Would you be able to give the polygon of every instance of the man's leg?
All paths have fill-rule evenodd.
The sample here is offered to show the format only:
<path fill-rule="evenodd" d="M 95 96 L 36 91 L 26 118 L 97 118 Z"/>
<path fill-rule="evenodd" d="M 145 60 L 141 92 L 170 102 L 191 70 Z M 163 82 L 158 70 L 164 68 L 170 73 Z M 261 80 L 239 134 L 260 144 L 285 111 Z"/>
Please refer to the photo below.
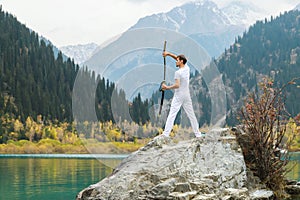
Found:
<path fill-rule="evenodd" d="M 164 132 L 162 133 L 166 136 L 169 136 L 174 124 L 175 119 L 178 112 L 182 104 L 176 97 L 173 97 L 170 110 L 169 112 L 165 126 Z"/>
<path fill-rule="evenodd" d="M 201 134 L 199 130 L 199 126 L 198 121 L 195 115 L 192 105 L 192 101 L 190 99 L 188 100 L 183 103 L 183 107 L 189 119 L 193 130 L 196 136 L 200 136 Z"/>

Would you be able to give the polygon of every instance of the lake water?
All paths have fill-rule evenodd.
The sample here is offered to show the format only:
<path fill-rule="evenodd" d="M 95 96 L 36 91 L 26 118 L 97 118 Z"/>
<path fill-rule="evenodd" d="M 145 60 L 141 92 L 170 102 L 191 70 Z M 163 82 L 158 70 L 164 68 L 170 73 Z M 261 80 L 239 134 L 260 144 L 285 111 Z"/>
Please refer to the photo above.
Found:
<path fill-rule="evenodd" d="M 56 156 L 56 158 L 51 158 L 51 155 L 47 157 L 39 156 L 33 158 L 29 156 L 17 157 L 11 155 L 8 157 L 0 157 L 0 199 L 11 200 L 74 200 L 78 192 L 90 185 L 98 182 L 112 172 L 111 166 L 115 166 L 120 163 L 124 156 L 113 156 L 113 158 L 107 158 L 110 156 L 103 156 L 99 158 L 93 158 L 89 155 L 76 155 L 64 157 L 62 156 Z"/>
<path fill-rule="evenodd" d="M 112 172 L 112 167 L 118 165 L 126 155 L 97 155 L 97 159 L 90 155 L 9 155 L 0 155 L 0 199 L 11 200 L 74 200 L 78 192 L 90 185 L 98 182 Z M 300 173 L 300 153 L 293 157 L 294 158 L 296 165 L 287 177 L 300 181 L 299 177 Z M 299 200 L 300 198 L 295 197 L 294 200 Z"/>

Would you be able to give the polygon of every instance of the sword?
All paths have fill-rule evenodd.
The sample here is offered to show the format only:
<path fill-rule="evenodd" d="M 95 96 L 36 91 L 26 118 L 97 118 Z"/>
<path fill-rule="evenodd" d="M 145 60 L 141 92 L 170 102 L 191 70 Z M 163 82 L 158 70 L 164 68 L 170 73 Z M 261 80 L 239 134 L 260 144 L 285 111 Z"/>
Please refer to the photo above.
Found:
<path fill-rule="evenodd" d="M 164 94 L 164 92 L 166 91 L 162 90 L 162 84 L 165 83 L 166 75 L 166 58 L 164 55 L 163 59 L 164 57 L 164 78 L 162 82 L 161 83 L 159 91 L 163 92 L 162 93 L 161 102 L 160 104 L 159 115 L 161 115 L 162 107 L 163 106 Z M 164 41 L 164 47 L 163 52 L 167 51 L 166 50 L 166 45 L 167 41 Z"/>

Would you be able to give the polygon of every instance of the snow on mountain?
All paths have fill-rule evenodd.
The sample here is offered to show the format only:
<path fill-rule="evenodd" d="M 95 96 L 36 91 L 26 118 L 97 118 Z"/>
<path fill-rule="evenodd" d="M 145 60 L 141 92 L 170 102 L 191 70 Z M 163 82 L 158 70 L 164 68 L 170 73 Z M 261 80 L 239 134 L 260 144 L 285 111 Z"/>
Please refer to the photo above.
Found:
<path fill-rule="evenodd" d="M 198 1 L 187 3 L 179 7 L 175 7 L 170 11 L 166 13 L 153 14 L 153 15 L 142 18 L 133 26 L 129 29 L 148 27 L 161 27 L 183 33 L 187 35 L 198 33 L 203 33 L 214 32 L 224 28 L 225 27 L 231 25 L 230 21 L 227 17 L 218 7 L 214 2 L 207 0 Z"/>
<path fill-rule="evenodd" d="M 133 29 L 149 27 L 157 27 L 172 30 L 186 35 L 192 38 L 202 46 L 208 53 L 212 57 L 217 57 L 223 53 L 224 49 L 229 47 L 229 45 L 233 43 L 236 36 L 242 34 L 247 27 L 243 20 L 248 20 L 248 15 L 238 19 L 235 15 L 230 15 L 221 9 L 211 0 L 198 0 L 181 5 L 183 6 L 176 7 L 169 11 L 170 12 L 155 14 L 142 18 L 133 26 L 129 29 Z M 235 4 L 235 8 L 232 4 L 228 6 L 227 11 L 229 12 L 237 10 L 245 10 L 246 4 L 239 3 L 241 4 Z M 253 5 L 248 11 L 255 13 Z M 233 16 L 236 18 L 231 19 Z"/>
<path fill-rule="evenodd" d="M 258 19 L 263 12 L 251 4 L 247 4 L 240 2 L 234 2 L 221 9 L 212 1 L 208 0 L 199 0 L 184 4 L 174 8 L 168 12 L 155 14 L 141 18 L 138 22 L 129 29 L 128 34 L 124 33 L 103 48 L 99 48 L 91 58 L 83 64 L 100 73 L 106 78 L 119 84 L 120 88 L 124 89 L 125 93 L 130 96 L 137 83 L 139 91 L 143 97 L 146 91 L 149 93 L 156 90 L 158 86 L 154 86 L 153 90 L 140 86 L 149 80 L 159 83 L 163 77 L 158 80 L 154 80 L 159 74 L 154 74 L 153 70 L 161 60 L 161 52 L 140 49 L 134 45 L 138 44 L 135 39 L 130 37 L 130 31 L 133 30 L 144 33 L 141 38 L 150 38 L 153 42 L 159 40 L 163 41 L 159 34 L 148 35 L 147 28 L 160 28 L 181 33 L 199 44 L 208 53 L 207 57 L 218 57 L 233 43 L 235 38 L 243 33 L 254 21 Z M 112 56 L 111 52 L 115 52 L 120 49 L 127 49 L 126 45 L 130 45 L 129 49 L 139 49 L 139 51 L 129 52 L 116 59 L 111 58 Z M 103 59 L 104 53 L 107 53 L 106 59 L 112 59 L 111 63 L 103 64 Z M 144 72 L 151 67 L 145 67 L 145 70 L 138 70 L 151 64 L 152 72 Z M 180 51 L 184 51 L 184 49 L 189 47 L 180 47 Z M 132 44 L 126 40 L 133 39 Z M 134 85 L 129 79 L 135 81 Z M 150 96 L 145 95 L 145 98 L 149 98 Z M 168 42 L 172 38 L 167 38 Z M 184 53 L 187 53 L 188 49 L 186 49 Z M 173 44 L 170 42 L 168 47 Z M 161 70 L 158 68 L 156 73 Z M 132 73 L 135 78 L 131 77 Z"/>
<path fill-rule="evenodd" d="M 88 43 L 90 44 L 86 44 L 82 45 L 83 44 L 75 45 L 71 45 L 60 47 L 60 50 L 66 55 L 71 58 L 73 58 L 75 63 L 80 64 L 84 62 L 90 58 L 98 47 L 98 45 L 94 43 Z"/>
<path fill-rule="evenodd" d="M 266 16 L 265 11 L 260 9 L 253 4 L 240 1 L 233 1 L 223 8 L 219 8 L 212 0 L 199 0 L 184 4 L 181 6 L 174 8 L 168 12 L 155 14 L 141 18 L 136 24 L 129 29 L 129 30 L 137 28 L 152 27 L 158 27 L 175 31 L 190 36 L 206 48 L 211 56 L 216 57 L 220 55 L 227 46 L 233 43 L 235 37 L 245 31 L 246 28 L 257 20 L 263 19 Z M 61 47 L 60 50 L 66 55 L 74 59 L 76 63 L 81 64 L 88 60 L 97 49 L 102 49 L 92 42 L 91 44 L 81 45 L 73 45 Z M 231 33 L 228 35 L 224 34 L 226 33 Z"/>
<path fill-rule="evenodd" d="M 300 4 L 299 4 L 292 10 L 299 10 L 300 12 Z"/>
<path fill-rule="evenodd" d="M 253 4 L 249 2 L 239 1 L 233 1 L 223 8 L 222 9 L 223 13 L 227 16 L 231 23 L 232 24 L 238 25 L 245 24 L 247 27 L 252 24 L 256 22 L 255 21 L 264 19 L 268 13 L 264 10 L 259 8 Z"/>

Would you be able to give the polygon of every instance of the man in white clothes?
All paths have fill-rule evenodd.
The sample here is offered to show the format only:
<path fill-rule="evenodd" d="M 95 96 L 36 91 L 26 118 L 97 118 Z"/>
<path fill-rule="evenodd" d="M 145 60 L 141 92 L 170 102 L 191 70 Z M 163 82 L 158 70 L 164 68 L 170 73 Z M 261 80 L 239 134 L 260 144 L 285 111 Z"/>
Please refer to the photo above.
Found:
<path fill-rule="evenodd" d="M 174 124 L 175 117 L 182 106 L 186 113 L 189 119 L 194 133 L 196 137 L 201 137 L 201 132 L 199 132 L 199 125 L 192 106 L 192 101 L 190 96 L 189 85 L 190 69 L 188 65 L 186 64 L 187 60 L 184 55 L 176 55 L 166 51 L 162 53 L 164 57 L 169 56 L 176 60 L 176 65 L 179 69 L 175 73 L 175 83 L 171 85 L 162 84 L 162 90 L 169 90 L 174 89 L 174 95 L 172 101 L 170 110 L 167 119 L 163 133 L 163 136 L 169 137 L 171 131 Z"/>

